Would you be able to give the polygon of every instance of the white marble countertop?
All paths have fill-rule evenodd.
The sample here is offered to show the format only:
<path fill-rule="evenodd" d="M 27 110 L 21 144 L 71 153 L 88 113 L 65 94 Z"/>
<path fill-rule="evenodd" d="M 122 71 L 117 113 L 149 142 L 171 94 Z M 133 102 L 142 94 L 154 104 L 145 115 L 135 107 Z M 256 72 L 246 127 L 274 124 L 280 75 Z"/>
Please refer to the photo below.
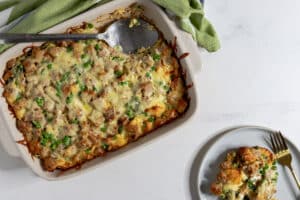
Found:
<path fill-rule="evenodd" d="M 296 0 L 277 1 L 269 0 L 253 0 L 249 1 L 233 0 L 207 0 L 205 6 L 206 14 L 217 29 L 222 43 L 222 49 L 216 53 L 212 54 L 199 50 L 199 54 L 203 61 L 202 70 L 195 74 L 197 81 L 195 85 L 198 91 L 200 102 L 196 115 L 189 124 L 141 148 L 119 159 L 115 159 L 111 162 L 80 176 L 62 181 L 54 182 L 49 182 L 42 179 L 33 174 L 20 159 L 9 157 L 0 146 L 0 189 L 1 199 L 7 199 L 11 200 L 24 198 L 49 200 L 58 199 L 71 199 L 75 200 L 90 199 L 112 199 L 151 200 L 188 199 L 192 198 L 190 187 L 191 166 L 202 147 L 206 142 L 223 129 L 232 126 L 243 124 L 252 124 L 268 126 L 280 130 L 300 147 L 300 42 L 300 1 Z"/>

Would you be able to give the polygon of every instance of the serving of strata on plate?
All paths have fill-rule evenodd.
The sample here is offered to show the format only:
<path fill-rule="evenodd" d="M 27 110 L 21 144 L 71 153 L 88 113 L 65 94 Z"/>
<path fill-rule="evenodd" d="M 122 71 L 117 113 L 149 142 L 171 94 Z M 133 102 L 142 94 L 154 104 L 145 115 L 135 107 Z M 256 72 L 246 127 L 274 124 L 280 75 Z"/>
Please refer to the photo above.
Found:
<path fill-rule="evenodd" d="M 220 171 L 217 176 L 217 180 L 211 185 L 211 192 L 216 195 L 225 200 L 275 200 L 274 196 L 276 192 L 276 187 L 278 176 L 275 155 L 267 149 L 263 147 L 254 146 L 256 147 L 241 147 L 228 153 L 227 154 L 224 160 L 220 165 Z"/>
<path fill-rule="evenodd" d="M 31 155 L 40 159 L 43 169 L 47 171 L 64 170 L 79 166 L 87 161 L 116 150 L 183 115 L 190 105 L 183 71 L 172 46 L 161 36 L 153 46 L 139 49 L 136 53 L 124 54 L 119 47 L 112 48 L 100 40 L 47 42 L 39 46 L 34 46 L 24 49 L 23 54 L 8 61 L 2 78 L 4 90 L 3 94 L 11 111 L 16 120 L 17 129 L 24 135 L 24 141 Z M 112 13 L 100 16 L 95 23 L 84 23 L 80 26 L 69 28 L 67 33 L 95 33 L 102 32 L 106 26 L 116 20 L 123 18 L 130 18 L 134 19 L 143 18 L 143 8 L 136 4 L 129 7 L 117 10 Z"/>

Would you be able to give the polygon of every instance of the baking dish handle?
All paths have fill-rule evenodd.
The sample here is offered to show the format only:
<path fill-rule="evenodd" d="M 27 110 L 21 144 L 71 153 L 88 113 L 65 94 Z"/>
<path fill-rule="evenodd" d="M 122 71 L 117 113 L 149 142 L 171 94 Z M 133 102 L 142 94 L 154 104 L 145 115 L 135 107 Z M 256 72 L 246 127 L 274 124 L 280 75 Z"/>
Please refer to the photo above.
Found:
<path fill-rule="evenodd" d="M 0 125 L 1 123 L 0 130 L 0 144 L 8 154 L 14 157 L 20 157 L 20 154 L 17 148 L 15 143 L 12 138 L 7 127 L 2 115 L 0 113 Z"/>

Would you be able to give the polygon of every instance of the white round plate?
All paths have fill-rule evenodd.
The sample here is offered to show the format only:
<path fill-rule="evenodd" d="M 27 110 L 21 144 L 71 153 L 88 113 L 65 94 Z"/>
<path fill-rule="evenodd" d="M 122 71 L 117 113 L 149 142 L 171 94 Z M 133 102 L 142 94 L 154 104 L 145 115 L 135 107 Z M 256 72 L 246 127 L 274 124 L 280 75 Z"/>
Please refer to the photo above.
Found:
<path fill-rule="evenodd" d="M 201 200 L 217 200 L 218 198 L 212 195 L 210 191 L 210 186 L 212 182 L 216 179 L 216 176 L 219 171 L 219 165 L 224 159 L 226 154 L 231 150 L 238 148 L 242 146 L 260 146 L 265 147 L 271 150 L 271 146 L 269 136 L 270 132 L 271 133 L 275 131 L 264 127 L 263 127 L 247 126 L 234 129 L 220 136 L 216 140 L 208 150 L 202 160 L 200 167 L 198 176 L 198 180 L 199 196 Z M 278 200 L 300 200 L 300 193 L 293 178 L 287 168 L 285 168 L 278 164 L 278 170 L 279 176 L 277 186 L 277 191 L 276 196 Z M 299 177 L 300 175 L 300 154 L 298 149 L 291 142 L 287 140 L 288 146 L 292 154 L 293 159 L 292 164 Z"/>

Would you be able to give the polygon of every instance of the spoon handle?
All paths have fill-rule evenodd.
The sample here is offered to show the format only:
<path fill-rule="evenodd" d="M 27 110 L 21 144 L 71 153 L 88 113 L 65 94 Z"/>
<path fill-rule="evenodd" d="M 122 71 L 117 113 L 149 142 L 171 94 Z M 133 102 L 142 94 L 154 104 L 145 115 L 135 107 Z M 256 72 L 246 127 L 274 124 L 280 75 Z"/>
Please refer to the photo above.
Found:
<path fill-rule="evenodd" d="M 4 43 L 14 43 L 33 42 L 53 41 L 70 40 L 83 40 L 94 39 L 98 39 L 98 34 L 27 34 L 9 33 L 0 33 L 0 41 Z"/>

